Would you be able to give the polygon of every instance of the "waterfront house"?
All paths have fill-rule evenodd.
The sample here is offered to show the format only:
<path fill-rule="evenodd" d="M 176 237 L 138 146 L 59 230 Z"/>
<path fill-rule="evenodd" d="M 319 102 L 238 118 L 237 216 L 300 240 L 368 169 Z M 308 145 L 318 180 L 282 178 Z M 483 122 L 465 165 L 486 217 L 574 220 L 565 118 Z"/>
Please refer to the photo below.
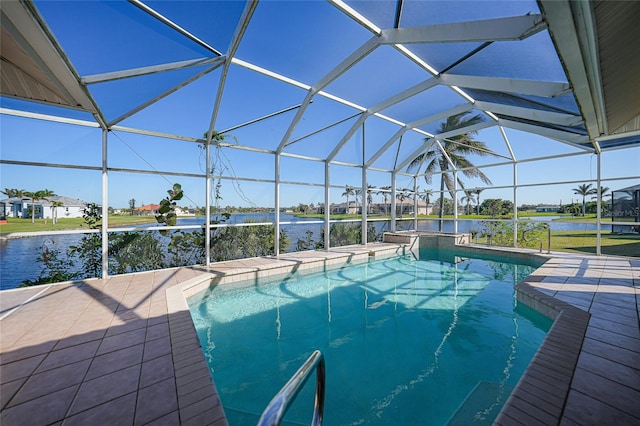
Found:
<path fill-rule="evenodd" d="M 149 204 L 147 205 L 141 206 L 134 209 L 136 215 L 154 215 L 158 214 L 159 204 Z"/>
<path fill-rule="evenodd" d="M 541 205 L 536 206 L 536 212 L 553 212 L 555 213 L 559 211 L 560 207 L 559 205 L 543 204 L 539 204 Z"/>
<path fill-rule="evenodd" d="M 32 205 L 35 205 L 35 213 L 34 217 L 39 219 L 66 218 L 73 218 L 82 217 L 87 204 L 86 202 L 81 200 L 63 196 L 51 196 L 46 199 L 37 200 L 35 203 L 30 198 L 24 197 L 23 198 L 15 197 L 0 200 L 0 205 L 3 210 L 1 213 L 8 218 L 30 218 Z"/>

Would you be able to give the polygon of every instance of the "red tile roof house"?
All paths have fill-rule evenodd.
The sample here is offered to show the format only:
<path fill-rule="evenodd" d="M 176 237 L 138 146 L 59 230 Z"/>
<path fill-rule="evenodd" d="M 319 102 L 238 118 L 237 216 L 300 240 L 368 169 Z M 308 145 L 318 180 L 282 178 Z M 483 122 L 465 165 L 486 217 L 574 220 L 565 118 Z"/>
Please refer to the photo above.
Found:
<path fill-rule="evenodd" d="M 142 215 L 153 215 L 158 214 L 159 204 L 149 204 L 144 206 L 138 207 L 134 209 L 137 214 Z"/>

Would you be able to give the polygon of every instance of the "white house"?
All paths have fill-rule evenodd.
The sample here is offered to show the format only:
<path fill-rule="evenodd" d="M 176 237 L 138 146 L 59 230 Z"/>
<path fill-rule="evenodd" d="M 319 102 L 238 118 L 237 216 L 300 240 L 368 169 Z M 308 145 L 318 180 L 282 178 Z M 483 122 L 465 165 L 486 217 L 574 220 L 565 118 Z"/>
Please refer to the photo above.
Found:
<path fill-rule="evenodd" d="M 75 218 L 83 216 L 83 211 L 86 207 L 87 203 L 81 200 L 71 198 L 63 196 L 51 196 L 44 200 L 37 200 L 34 202 L 29 198 L 25 197 L 23 198 L 13 197 L 0 200 L 0 217 L 4 212 L 4 216 L 8 218 L 30 218 L 32 204 L 35 204 L 35 218 L 40 218 L 51 219 L 55 216 L 57 218 Z"/>
<path fill-rule="evenodd" d="M 414 210 L 414 200 L 411 198 L 407 198 L 403 200 L 396 198 L 396 214 L 413 214 Z M 387 203 L 373 203 L 369 204 L 369 214 L 390 214 L 391 202 L 387 200 Z M 432 213 L 432 204 L 427 205 L 424 201 L 418 200 L 417 207 L 417 214 L 422 215 L 427 215 Z M 343 214 L 347 212 L 347 202 L 339 204 L 331 204 L 331 214 Z M 362 212 L 362 207 L 361 202 L 349 200 L 349 214 L 358 214 Z"/>
<path fill-rule="evenodd" d="M 558 212 L 561 206 L 557 205 L 541 204 L 536 206 L 536 212 Z"/>

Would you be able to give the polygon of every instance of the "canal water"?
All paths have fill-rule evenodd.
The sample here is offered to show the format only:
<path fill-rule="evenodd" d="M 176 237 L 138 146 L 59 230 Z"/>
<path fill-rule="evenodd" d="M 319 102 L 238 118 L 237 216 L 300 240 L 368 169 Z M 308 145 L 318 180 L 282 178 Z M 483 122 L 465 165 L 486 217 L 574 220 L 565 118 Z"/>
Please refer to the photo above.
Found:
<path fill-rule="evenodd" d="M 64 253 L 69 246 L 77 244 L 82 235 L 70 235 L 44 236 L 0 240 L 0 290 L 16 288 L 25 280 L 34 280 L 38 278 L 43 266 L 36 260 L 43 246 L 57 249 Z M 279 220 L 284 223 L 282 227 L 286 233 L 291 243 L 288 251 L 295 251 L 298 239 L 307 239 L 306 230 L 313 231 L 313 240 L 318 241 L 321 236 L 321 230 L 324 226 L 322 220 L 302 218 L 282 213 Z M 532 220 L 548 222 L 554 231 L 561 231 L 570 230 L 583 231 L 596 230 L 596 223 L 554 222 L 555 217 L 533 217 Z M 260 222 L 272 222 L 274 218 L 274 213 L 253 213 L 249 214 L 233 214 L 227 222 L 232 224 L 243 223 L 248 220 Z M 417 229 L 425 231 L 437 231 L 439 220 L 435 219 L 419 219 Z M 458 224 L 458 232 L 468 232 L 482 228 L 476 220 L 460 220 Z M 203 216 L 193 218 L 179 218 L 178 225 L 184 226 L 205 224 Z M 390 221 L 373 221 L 377 233 L 390 230 Z M 398 221 L 398 229 L 411 229 L 413 225 L 413 220 Z M 443 224 L 443 232 L 453 232 L 453 220 L 445 220 Z M 611 226 L 603 225 L 602 232 L 611 232 Z M 351 222 L 357 225 L 360 222 Z"/>

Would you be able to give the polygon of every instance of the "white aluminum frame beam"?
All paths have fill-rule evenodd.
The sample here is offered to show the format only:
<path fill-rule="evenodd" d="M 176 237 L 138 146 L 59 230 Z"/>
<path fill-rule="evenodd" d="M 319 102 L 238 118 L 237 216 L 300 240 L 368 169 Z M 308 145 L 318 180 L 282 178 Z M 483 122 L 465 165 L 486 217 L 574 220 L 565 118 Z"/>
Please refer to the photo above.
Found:
<path fill-rule="evenodd" d="M 375 154 L 371 156 L 369 160 L 365 164 L 365 166 L 369 167 L 393 145 L 398 138 L 408 131 L 423 125 L 449 117 L 449 116 L 459 114 L 470 110 L 475 107 L 469 103 L 464 103 L 444 111 L 442 111 L 407 124 L 396 132 Z M 424 132 L 427 137 L 433 137 L 434 135 Z"/>
<path fill-rule="evenodd" d="M 498 124 L 494 122 L 482 122 L 477 124 L 457 129 L 451 131 L 436 135 L 431 139 L 440 140 L 445 139 L 465 133 L 474 132 L 494 126 Z M 404 168 L 416 157 L 421 153 L 431 144 L 431 140 L 428 140 L 404 159 L 401 163 L 396 166 L 395 171 L 397 172 Z M 443 153 L 447 158 L 450 163 L 450 161 L 442 148 Z"/>
<path fill-rule="evenodd" d="M 585 135 L 581 135 L 564 131 L 531 124 L 514 121 L 507 119 L 501 118 L 498 122 L 499 125 L 504 127 L 540 135 L 569 145 L 586 151 L 591 151 L 593 147 L 588 145 L 589 141 L 589 137 Z"/>
<path fill-rule="evenodd" d="M 358 63 L 361 60 L 369 54 L 379 46 L 379 38 L 374 36 L 369 39 L 353 52 L 339 64 L 323 77 L 312 87 L 312 91 L 317 93 Z"/>
<path fill-rule="evenodd" d="M 327 0 L 336 7 L 342 12 L 363 26 L 376 35 L 380 35 L 382 30 L 364 16 L 351 7 L 342 0 Z"/>
<path fill-rule="evenodd" d="M 216 65 L 207 69 L 206 69 L 171 88 L 137 106 L 118 117 L 108 122 L 109 128 L 119 123 L 141 111 L 153 104 L 191 83 L 192 82 L 213 71 L 220 66 Z"/>
<path fill-rule="evenodd" d="M 79 126 L 95 128 L 101 127 L 98 122 L 82 120 L 63 117 L 44 114 L 25 111 L 17 110 L 1 107 L 0 108 L 0 114 L 10 115 L 13 116 L 33 119 L 53 122 L 71 124 Z"/>
<path fill-rule="evenodd" d="M 267 69 L 253 64 L 249 62 L 242 60 L 236 57 L 230 59 L 231 63 L 235 65 L 240 66 L 251 71 L 264 75 L 271 78 L 296 87 L 305 90 L 310 90 L 311 86 L 282 75 Z"/>
<path fill-rule="evenodd" d="M 205 42 L 178 25 L 153 9 L 138 0 L 127 0 L 132 4 L 142 10 L 169 27 L 201 46 L 215 54 L 222 55 L 220 52 Z"/>
<path fill-rule="evenodd" d="M 510 78 L 487 77 L 468 75 L 459 75 L 446 73 L 439 76 L 439 83 L 443 85 L 463 87 L 466 88 L 502 92 L 553 98 L 567 93 L 571 88 L 569 83 L 514 79 Z"/>
<path fill-rule="evenodd" d="M 356 121 L 339 142 L 328 156 L 327 158 L 330 162 L 337 156 L 339 152 L 355 133 L 368 117 L 407 99 L 438 85 L 437 79 L 432 78 L 424 81 L 389 98 L 366 110 L 364 114 Z M 372 163 L 367 162 L 367 166 Z"/>
<path fill-rule="evenodd" d="M 296 115 L 290 124 L 276 151 L 279 153 L 284 149 L 294 131 L 312 100 L 314 96 L 332 82 L 343 74 L 378 47 L 378 37 L 374 36 L 368 40 L 352 53 L 344 60 L 322 78 L 313 86 L 309 90 Z"/>
<path fill-rule="evenodd" d="M 573 127 L 584 123 L 581 116 L 572 114 L 548 111 L 538 109 L 514 106 L 497 103 L 481 101 L 476 101 L 473 107 L 485 111 L 489 111 L 495 114 L 504 115 L 508 115 L 535 121 Z"/>
<path fill-rule="evenodd" d="M 379 40 L 381 44 L 443 43 L 477 42 L 488 41 L 499 41 L 522 40 L 547 28 L 546 24 L 541 14 L 532 14 L 521 16 L 441 24 L 426 26 L 383 30 Z"/>
<path fill-rule="evenodd" d="M 105 280 L 108 276 L 108 250 L 109 246 L 108 233 L 109 224 L 108 191 L 109 186 L 108 181 L 108 129 L 102 129 L 102 140 L 101 145 L 102 151 L 101 155 L 102 159 L 101 163 L 102 203 L 102 207 L 101 212 L 102 216 L 101 233 L 101 250 L 102 260 L 101 265 L 102 269 L 101 274 L 102 274 L 101 278 Z"/>
<path fill-rule="evenodd" d="M 257 2 L 250 1 L 246 4 L 229 46 L 229 51 L 226 57 L 222 74 L 220 77 L 219 86 L 215 101 L 205 144 L 206 166 L 206 192 L 205 196 L 206 204 L 205 210 L 206 214 L 205 228 L 206 260 L 206 266 L 210 265 L 210 231 L 211 227 L 210 218 L 210 208 L 211 202 L 210 198 L 211 190 L 210 149 L 218 113 L 225 85 L 227 74 L 232 60 L 257 4 Z M 278 198 L 279 185 L 278 181 L 279 177 L 279 158 L 276 154 L 275 159 L 276 163 L 275 176 L 275 188 L 276 196 Z M 278 254 L 279 240 L 278 211 L 276 207 L 275 246 L 276 255 Z M 276 198 L 275 202 L 277 207 L 279 200 Z"/>
<path fill-rule="evenodd" d="M 152 74 L 163 72 L 183 69 L 207 65 L 216 65 L 221 64 L 226 60 L 226 56 L 217 56 L 212 58 L 203 58 L 181 61 L 150 66 L 97 74 L 82 77 L 81 82 L 86 85 L 111 81 Z"/>
<path fill-rule="evenodd" d="M 230 43 L 229 49 L 227 53 L 222 74 L 220 77 L 218 90 L 207 135 L 207 144 L 211 143 L 216 122 L 226 82 L 226 78 L 231 64 L 231 59 L 234 57 L 241 40 L 246 30 L 257 5 L 257 1 L 248 1 L 245 5 L 242 15 L 236 28 Z"/>
<path fill-rule="evenodd" d="M 498 126 L 500 132 L 513 162 L 517 162 L 517 159 L 504 129 L 502 126 Z"/>

